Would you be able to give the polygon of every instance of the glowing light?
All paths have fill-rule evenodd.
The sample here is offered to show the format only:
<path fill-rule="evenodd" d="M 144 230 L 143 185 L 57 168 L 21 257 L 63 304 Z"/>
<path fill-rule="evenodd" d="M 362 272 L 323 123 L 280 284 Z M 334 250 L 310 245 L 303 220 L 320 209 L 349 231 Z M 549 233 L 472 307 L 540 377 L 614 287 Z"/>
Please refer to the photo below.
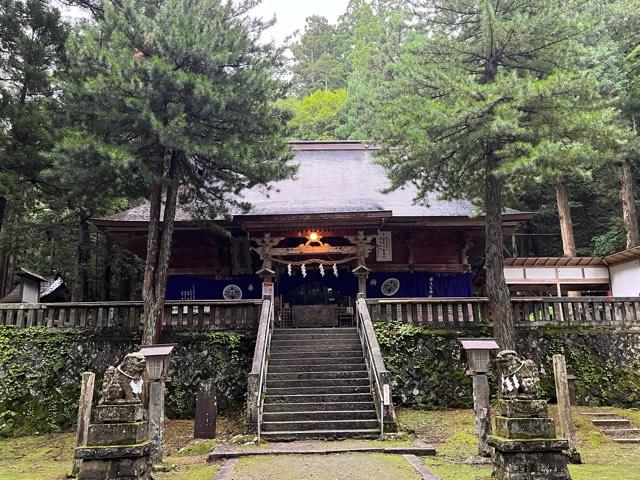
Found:
<path fill-rule="evenodd" d="M 315 243 L 319 242 L 320 238 L 319 234 L 316 232 L 310 232 L 308 239 L 309 239 L 309 242 Z"/>

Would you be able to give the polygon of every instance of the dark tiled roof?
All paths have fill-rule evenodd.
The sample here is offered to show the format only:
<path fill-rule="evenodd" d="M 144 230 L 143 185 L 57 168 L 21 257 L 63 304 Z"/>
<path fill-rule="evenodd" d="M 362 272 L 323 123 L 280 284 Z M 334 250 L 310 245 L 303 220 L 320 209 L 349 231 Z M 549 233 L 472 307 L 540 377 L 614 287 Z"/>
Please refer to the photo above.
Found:
<path fill-rule="evenodd" d="M 387 193 L 382 192 L 390 183 L 382 167 L 374 162 L 373 154 L 376 148 L 359 142 L 301 142 L 292 145 L 297 151 L 294 162 L 299 164 L 299 169 L 294 179 L 277 182 L 269 192 L 260 186 L 244 191 L 243 198 L 254 207 L 243 215 L 275 215 L 321 213 L 391 211 L 394 217 L 470 217 L 475 215 L 475 209 L 471 202 L 464 200 L 441 200 L 434 194 L 429 194 L 426 201 L 414 204 L 416 189 L 412 185 Z M 103 219 L 113 221 L 147 221 L 149 206 L 145 204 Z M 192 216 L 186 209 L 179 209 L 176 216 L 177 221 L 191 220 Z M 523 213 L 512 209 L 505 209 L 506 214 Z"/>

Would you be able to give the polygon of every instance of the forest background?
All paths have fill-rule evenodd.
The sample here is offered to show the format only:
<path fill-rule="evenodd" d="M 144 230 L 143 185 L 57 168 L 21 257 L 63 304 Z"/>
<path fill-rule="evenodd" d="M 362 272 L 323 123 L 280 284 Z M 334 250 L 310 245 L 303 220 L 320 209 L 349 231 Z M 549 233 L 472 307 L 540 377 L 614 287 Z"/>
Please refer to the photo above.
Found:
<path fill-rule="evenodd" d="M 65 104 L 70 71 L 68 36 L 81 32 L 102 15 L 101 3 L 85 0 L 68 3 L 86 9 L 87 20 L 71 24 L 64 20 L 54 3 L 34 0 L 2 0 L 0 6 L 0 117 L 0 298 L 14 285 L 19 266 L 44 274 L 58 273 L 67 281 L 73 301 L 140 299 L 145 263 L 97 231 L 89 219 L 109 215 L 144 202 L 146 191 L 116 166 L 126 163 L 114 152 L 88 146 L 78 148 L 69 132 L 71 106 Z M 580 3 L 592 9 L 589 18 L 595 21 L 581 31 L 580 69 L 589 72 L 591 94 L 598 96 L 592 101 L 610 113 L 609 121 L 622 131 L 619 148 L 607 147 L 570 168 L 554 167 L 532 172 L 524 181 L 512 182 L 505 193 L 506 205 L 535 213 L 527 230 L 504 243 L 508 255 L 559 256 L 567 253 L 559 222 L 559 191 L 565 190 L 569 202 L 576 254 L 588 256 L 606 255 L 638 243 L 630 240 L 623 212 L 624 193 L 637 204 L 637 180 L 640 176 L 640 151 L 637 138 L 640 119 L 640 2 L 633 0 Z M 290 40 L 287 64 L 279 71 L 289 87 L 276 103 L 277 108 L 290 112 L 289 132 L 290 140 L 361 140 L 374 143 L 385 141 L 395 107 L 388 97 L 402 75 L 402 67 L 410 63 L 416 37 L 422 35 L 419 9 L 432 2 L 378 0 L 352 0 L 335 25 L 320 16 L 308 17 L 305 28 Z M 594 132 L 584 129 L 572 135 L 595 136 Z M 81 133 L 75 140 L 84 145 Z"/>

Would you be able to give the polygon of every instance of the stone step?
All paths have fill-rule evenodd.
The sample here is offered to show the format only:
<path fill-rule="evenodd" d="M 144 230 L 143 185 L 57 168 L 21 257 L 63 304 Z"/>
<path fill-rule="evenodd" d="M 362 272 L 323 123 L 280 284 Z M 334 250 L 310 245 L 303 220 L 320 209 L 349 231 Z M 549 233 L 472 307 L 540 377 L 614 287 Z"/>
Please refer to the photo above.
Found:
<path fill-rule="evenodd" d="M 308 403 L 304 402 L 294 403 L 287 403 L 283 402 L 279 403 L 264 403 L 264 413 L 289 412 L 294 412 L 299 411 L 303 412 L 318 411 L 334 411 L 371 410 L 375 410 L 375 404 L 371 401 L 345 401 L 343 402 L 312 402 Z"/>
<path fill-rule="evenodd" d="M 341 342 L 337 341 L 324 344 L 311 343 L 303 345 L 296 343 L 291 343 L 291 345 L 279 345 L 272 342 L 271 346 L 271 350 L 279 353 L 296 354 L 304 354 L 330 352 L 338 352 L 361 351 L 360 343 L 350 342 Z"/>
<path fill-rule="evenodd" d="M 293 388 L 302 387 L 306 388 L 339 387 L 358 386 L 369 387 L 370 382 L 368 377 L 352 378 L 320 378 L 298 379 L 289 380 L 273 379 L 267 377 L 267 389 L 276 388 Z"/>
<path fill-rule="evenodd" d="M 354 354 L 354 356 L 320 357 L 312 357 L 306 358 L 302 357 L 298 358 L 269 358 L 269 365 L 290 365 L 313 364 L 357 364 L 364 365 L 364 358 L 360 352 Z"/>
<path fill-rule="evenodd" d="M 614 438 L 613 441 L 619 444 L 640 444 L 640 437 L 636 437 L 638 438 Z"/>
<path fill-rule="evenodd" d="M 327 327 L 323 328 L 275 328 L 273 332 L 274 335 L 279 334 L 304 334 L 343 333 L 357 333 L 357 329 L 354 327 Z"/>
<path fill-rule="evenodd" d="M 325 338 L 271 338 L 271 348 L 277 347 L 276 348 L 296 346 L 304 347 L 316 345 L 353 345 L 357 347 L 361 346 L 360 339 L 357 337 L 340 335 L 336 337 L 330 336 L 325 336 Z"/>
<path fill-rule="evenodd" d="M 283 431 L 275 432 L 263 432 L 262 435 L 267 441 L 286 441 L 303 440 L 307 439 L 312 440 L 330 439 L 333 440 L 350 438 L 369 439 L 373 439 L 380 436 L 380 428 L 373 429 L 332 430 Z"/>
<path fill-rule="evenodd" d="M 271 394 L 267 393 L 264 405 L 274 404 L 293 403 L 299 404 L 304 403 L 315 403 L 319 404 L 326 403 L 341 403 L 364 402 L 372 402 L 373 398 L 370 392 L 364 393 L 342 393 L 300 394 Z"/>
<path fill-rule="evenodd" d="M 593 418 L 618 418 L 616 414 L 611 412 L 583 412 L 582 415 L 587 416 Z"/>
<path fill-rule="evenodd" d="M 267 387 L 266 391 L 266 395 L 293 395 L 297 394 L 304 395 L 325 395 L 351 393 L 370 393 L 370 385 L 368 384 L 363 386 L 329 386 L 307 387 L 277 388 L 271 387 Z"/>
<path fill-rule="evenodd" d="M 608 436 L 619 438 L 631 438 L 640 437 L 640 428 L 611 428 L 607 429 L 602 429 L 601 432 Z"/>
<path fill-rule="evenodd" d="M 262 421 L 262 432 L 300 431 L 342 430 L 351 430 L 374 429 L 378 428 L 380 423 L 375 419 L 371 420 L 330 420 L 308 421 L 278 421 L 272 422 Z"/>
<path fill-rule="evenodd" d="M 353 364 L 312 364 L 290 365 L 269 365 L 268 369 L 268 373 L 285 373 L 308 372 L 335 371 L 362 371 L 362 363 L 355 363 Z"/>
<path fill-rule="evenodd" d="M 296 380 L 319 379 L 343 379 L 368 378 L 368 373 L 363 365 L 362 370 L 346 371 L 329 371 L 307 372 L 289 372 L 285 373 L 268 371 L 267 380 Z"/>
<path fill-rule="evenodd" d="M 316 354 L 305 351 L 297 352 L 292 352 L 270 351 L 270 360 L 281 359 L 288 359 L 286 360 L 301 358 L 305 359 L 308 358 L 321 358 L 325 359 L 330 358 L 347 358 L 358 357 L 363 358 L 363 353 L 361 349 L 351 349 L 353 350 L 331 351 L 326 351 L 315 353 Z"/>
<path fill-rule="evenodd" d="M 298 411 L 276 412 L 265 412 L 263 415 L 263 422 L 284 422 L 321 421 L 356 420 L 377 420 L 376 409 L 370 410 L 342 410 L 334 411 L 330 410 Z"/>
<path fill-rule="evenodd" d="M 272 341 L 277 340 L 320 340 L 337 338 L 339 339 L 343 338 L 352 339 L 359 339 L 358 333 L 354 331 L 348 331 L 338 330 L 330 332 L 316 333 L 283 333 L 276 330 L 272 335 Z"/>
<path fill-rule="evenodd" d="M 620 428 L 628 427 L 631 425 L 630 421 L 626 419 L 616 418 L 599 418 L 597 419 L 592 419 L 591 421 L 593 425 L 600 427 L 607 427 L 611 428 L 616 427 L 622 427 Z"/>

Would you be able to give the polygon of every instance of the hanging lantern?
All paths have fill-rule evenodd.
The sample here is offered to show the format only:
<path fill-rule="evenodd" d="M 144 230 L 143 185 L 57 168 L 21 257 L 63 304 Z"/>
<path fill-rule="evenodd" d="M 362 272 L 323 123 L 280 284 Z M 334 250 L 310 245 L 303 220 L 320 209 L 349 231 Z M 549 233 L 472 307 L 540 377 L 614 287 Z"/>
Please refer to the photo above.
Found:
<path fill-rule="evenodd" d="M 303 264 L 301 266 L 301 271 L 303 278 L 305 278 L 307 274 L 306 270 L 306 266 L 307 265 Z"/>
<path fill-rule="evenodd" d="M 293 276 L 292 275 L 292 267 L 290 263 L 287 266 L 287 272 L 289 277 Z"/>
<path fill-rule="evenodd" d="M 336 278 L 337 276 L 338 278 L 338 270 L 337 265 L 335 262 L 333 265 L 333 272 Z"/>
<path fill-rule="evenodd" d="M 320 263 L 319 266 L 319 272 L 322 277 L 324 277 L 325 273 L 324 267 L 322 263 Z"/>

